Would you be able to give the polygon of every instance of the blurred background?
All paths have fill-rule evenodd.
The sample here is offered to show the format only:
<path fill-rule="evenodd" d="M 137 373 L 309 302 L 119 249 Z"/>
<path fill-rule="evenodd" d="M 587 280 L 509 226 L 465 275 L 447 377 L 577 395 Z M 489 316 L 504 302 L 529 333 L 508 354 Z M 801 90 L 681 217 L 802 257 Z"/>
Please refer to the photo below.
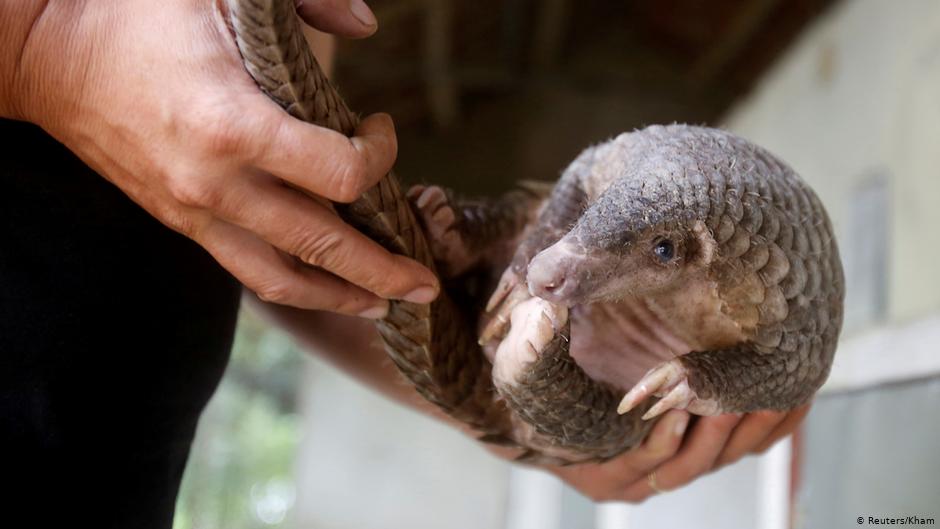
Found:
<path fill-rule="evenodd" d="M 227 377 L 203 417 L 178 504 L 177 529 L 317 528 L 596 529 L 853 527 L 858 516 L 940 516 L 940 321 L 940 27 L 940 2 L 861 0 L 504 0 L 372 0 L 381 30 L 367 41 L 339 43 L 335 77 L 352 108 L 364 113 L 387 110 L 397 120 L 400 148 L 398 172 L 406 181 L 440 183 L 469 195 L 498 193 L 519 178 L 552 180 L 583 147 L 646 124 L 684 122 L 724 127 L 767 147 L 793 166 L 818 191 L 836 227 L 848 277 L 847 324 L 830 379 L 798 434 L 770 450 L 640 506 L 596 505 L 547 475 L 500 462 L 459 433 L 382 399 L 296 346 L 287 337 L 244 312 Z"/>

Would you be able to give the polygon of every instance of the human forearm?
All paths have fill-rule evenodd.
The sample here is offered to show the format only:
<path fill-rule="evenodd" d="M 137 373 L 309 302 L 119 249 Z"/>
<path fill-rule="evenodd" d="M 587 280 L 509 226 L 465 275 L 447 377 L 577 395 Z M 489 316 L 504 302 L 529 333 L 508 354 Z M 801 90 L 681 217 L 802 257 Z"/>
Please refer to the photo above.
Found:
<path fill-rule="evenodd" d="M 414 388 L 404 380 L 384 350 L 373 321 L 318 311 L 306 311 L 279 305 L 261 302 L 249 295 L 243 299 L 248 302 L 251 308 L 292 335 L 303 349 L 325 360 L 371 389 L 393 400 L 440 419 L 456 424 L 418 395 Z"/>
<path fill-rule="evenodd" d="M 698 418 L 692 425 L 687 412 L 675 410 L 668 412 L 639 447 L 602 464 L 588 464 L 545 468 L 584 494 L 598 501 L 641 501 L 655 493 L 646 477 L 652 472 L 656 472 L 659 487 L 666 489 L 678 488 L 747 454 L 762 451 L 792 431 L 807 412 L 808 405 L 788 413 L 765 411 L 744 416 L 730 415 Z M 325 359 L 369 387 L 398 402 L 458 428 L 473 436 L 473 431 L 449 417 L 420 397 L 410 384 L 405 383 L 386 355 L 371 322 L 327 313 L 305 311 L 267 304 L 257 304 L 262 311 L 296 338 L 304 348 Z M 520 452 L 510 448 L 482 445 L 500 457 L 512 460 Z"/>
<path fill-rule="evenodd" d="M 319 311 L 306 311 L 280 305 L 261 302 L 250 295 L 243 298 L 258 313 L 292 335 L 303 349 L 328 362 L 365 386 L 400 404 L 451 426 L 474 438 L 481 435 L 468 426 L 454 419 L 419 395 L 414 386 L 405 380 L 386 353 L 372 321 Z M 520 450 L 496 445 L 480 444 L 498 457 L 511 460 L 520 454 Z"/>
<path fill-rule="evenodd" d="M 264 299 L 289 305 L 376 318 L 386 313 L 389 298 L 428 302 L 436 295 L 437 283 L 430 271 L 410 259 L 393 255 L 339 219 L 327 201 L 352 202 L 388 172 L 398 147 L 390 117 L 378 115 L 363 119 L 353 138 L 294 119 L 271 103 L 247 74 L 228 26 L 228 3 L 211 0 L 122 1 L 56 0 L 25 2 L 1 0 L 3 13 L 2 115 L 36 123 L 160 221 L 200 244 L 229 272 Z M 302 16 L 354 36 L 366 36 L 376 28 L 356 21 L 348 4 L 308 2 L 299 7 Z"/>

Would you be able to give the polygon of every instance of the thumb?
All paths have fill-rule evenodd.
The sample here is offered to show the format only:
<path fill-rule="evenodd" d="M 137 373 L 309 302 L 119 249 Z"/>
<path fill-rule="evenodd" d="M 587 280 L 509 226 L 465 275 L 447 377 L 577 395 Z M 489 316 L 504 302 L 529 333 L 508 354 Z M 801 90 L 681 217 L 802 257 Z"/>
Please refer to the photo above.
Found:
<path fill-rule="evenodd" d="M 311 26 L 321 31 L 348 38 L 363 38 L 372 35 L 377 29 L 378 24 L 374 14 L 363 0 L 297 0 L 297 11 L 300 17 Z"/>

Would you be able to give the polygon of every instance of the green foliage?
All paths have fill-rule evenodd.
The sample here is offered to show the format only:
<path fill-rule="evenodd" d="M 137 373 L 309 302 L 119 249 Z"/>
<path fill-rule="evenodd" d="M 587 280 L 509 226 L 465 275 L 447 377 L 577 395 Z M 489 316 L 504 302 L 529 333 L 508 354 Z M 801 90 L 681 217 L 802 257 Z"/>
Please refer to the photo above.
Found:
<path fill-rule="evenodd" d="M 298 419 L 295 413 L 295 395 L 303 358 L 287 337 L 243 312 L 237 333 L 231 361 L 220 387 L 204 412 L 192 450 L 178 500 L 174 529 L 254 529 L 290 526 L 290 515 L 294 500 L 293 459 L 299 436 Z"/>

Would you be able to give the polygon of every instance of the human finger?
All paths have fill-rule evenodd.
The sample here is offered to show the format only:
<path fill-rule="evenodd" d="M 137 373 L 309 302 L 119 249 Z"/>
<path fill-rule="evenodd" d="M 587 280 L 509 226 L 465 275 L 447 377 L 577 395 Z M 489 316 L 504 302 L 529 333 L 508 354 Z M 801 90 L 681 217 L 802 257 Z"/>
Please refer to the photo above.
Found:
<path fill-rule="evenodd" d="M 735 428 L 716 461 L 716 466 L 720 467 L 734 462 L 752 451 L 771 434 L 775 427 L 785 419 L 787 413 L 763 410 L 746 414 Z"/>
<path fill-rule="evenodd" d="M 753 453 L 760 453 L 765 451 L 776 442 L 782 438 L 792 433 L 803 420 L 808 413 L 811 407 L 811 402 L 793 410 L 788 413 L 782 422 L 779 423 L 769 435 L 754 448 Z"/>
<path fill-rule="evenodd" d="M 676 455 L 655 469 L 655 482 L 658 490 L 654 490 L 649 479 L 641 480 L 628 487 L 622 496 L 625 501 L 641 501 L 654 494 L 680 487 L 711 470 L 718 456 L 735 426 L 740 420 L 741 416 L 728 414 L 719 416 L 699 418 L 685 443 Z"/>
<path fill-rule="evenodd" d="M 305 266 L 294 259 L 279 252 L 247 230 L 217 219 L 212 219 L 199 232 L 199 241 L 221 265 L 263 300 L 304 309 L 323 310 L 374 319 L 384 317 L 388 310 L 388 302 L 367 291 L 340 279 L 326 272 Z"/>
<path fill-rule="evenodd" d="M 689 414 L 681 410 L 671 410 L 658 421 L 640 446 L 609 461 L 602 463 L 595 463 L 556 468 L 551 470 L 570 485 L 595 501 L 605 501 L 622 499 L 621 494 L 626 487 L 643 478 L 648 470 L 673 456 L 679 448 L 689 419 Z"/>
<path fill-rule="evenodd" d="M 624 474 L 630 475 L 630 479 L 625 481 L 624 485 L 631 484 L 637 479 L 645 476 L 647 472 L 655 468 L 675 455 L 681 446 L 683 437 L 690 419 L 690 414 L 683 410 L 670 410 L 653 428 L 640 446 L 621 456 L 619 464 L 623 466 Z M 618 460 L 614 460 L 609 463 L 614 463 Z"/>
<path fill-rule="evenodd" d="M 227 221 L 258 235 L 264 241 L 312 266 L 320 268 L 384 298 L 395 298 L 420 303 L 428 303 L 437 295 L 438 283 L 432 272 L 414 260 L 390 252 L 344 222 L 322 204 L 280 183 L 275 179 L 260 177 L 233 178 L 225 190 L 202 200 L 202 206 Z"/>
<path fill-rule="evenodd" d="M 373 12 L 363 0 L 300 0 L 297 6 L 297 11 L 303 20 L 313 27 L 324 32 L 348 38 L 362 38 L 374 34 L 378 26 L 377 20 Z"/>
<path fill-rule="evenodd" d="M 391 169 L 397 155 L 397 141 L 392 120 L 387 114 L 373 114 L 362 121 L 351 139 L 330 129 L 310 124 L 293 118 L 272 104 L 259 105 L 259 112 L 251 138 L 255 145 L 246 148 L 242 151 L 252 153 L 247 163 L 294 185 L 303 190 L 337 202 L 353 202 L 385 176 Z"/>

